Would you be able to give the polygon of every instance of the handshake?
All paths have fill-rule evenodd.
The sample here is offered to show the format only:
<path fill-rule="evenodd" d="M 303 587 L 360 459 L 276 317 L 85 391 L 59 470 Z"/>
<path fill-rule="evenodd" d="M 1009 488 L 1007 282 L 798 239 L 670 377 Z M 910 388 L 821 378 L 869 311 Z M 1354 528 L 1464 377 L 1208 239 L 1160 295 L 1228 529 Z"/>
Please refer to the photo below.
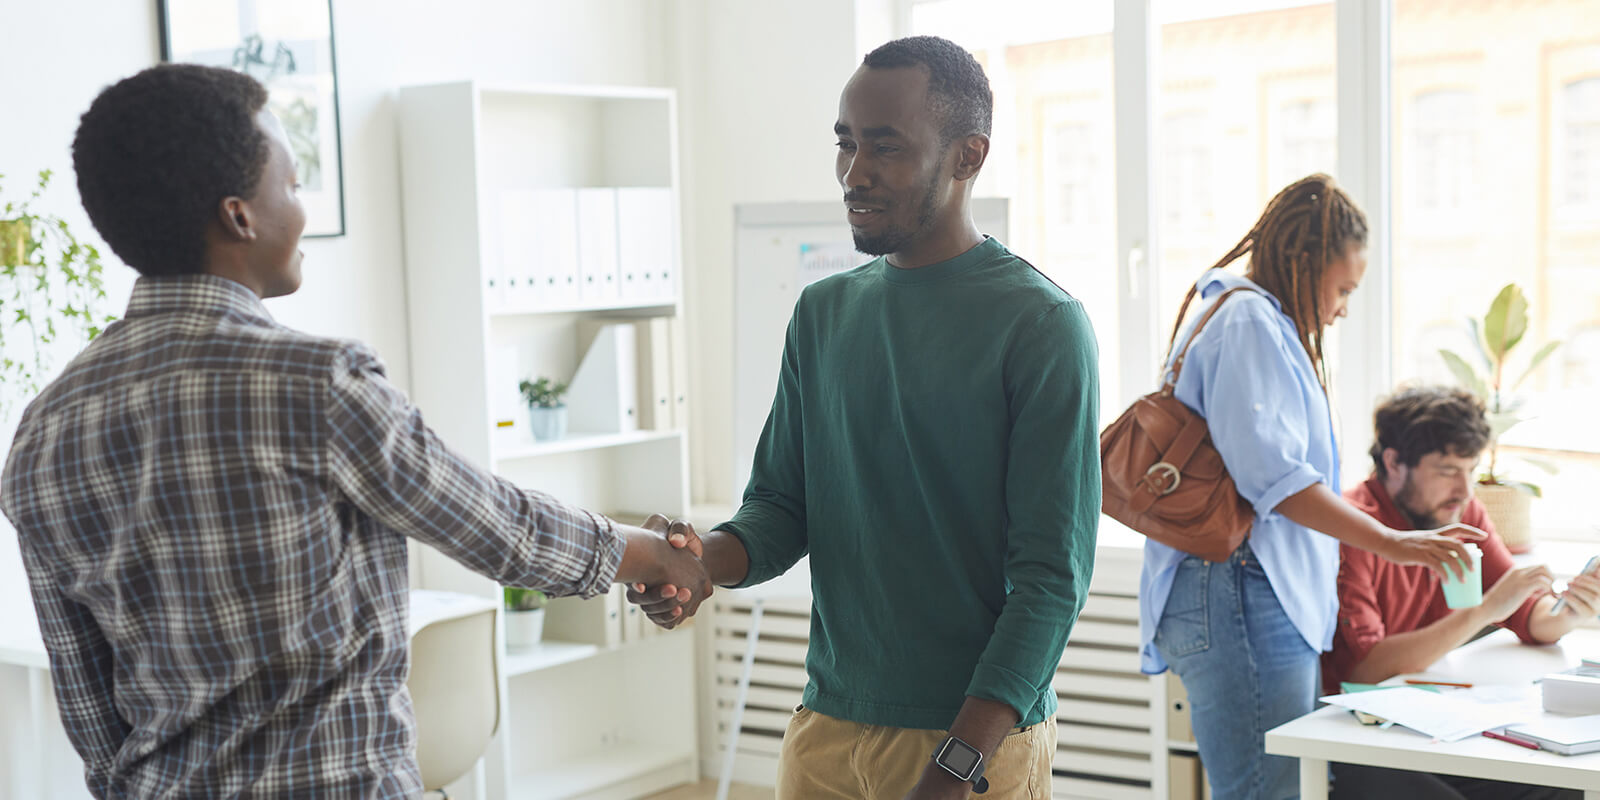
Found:
<path fill-rule="evenodd" d="M 659 513 L 648 518 L 642 527 L 618 525 L 619 531 L 626 541 L 626 550 L 615 580 L 628 584 L 627 600 L 641 607 L 652 622 L 665 629 L 672 629 L 696 613 L 700 605 L 712 594 L 714 585 L 703 559 L 703 544 L 691 524 L 682 520 L 669 520 Z"/>

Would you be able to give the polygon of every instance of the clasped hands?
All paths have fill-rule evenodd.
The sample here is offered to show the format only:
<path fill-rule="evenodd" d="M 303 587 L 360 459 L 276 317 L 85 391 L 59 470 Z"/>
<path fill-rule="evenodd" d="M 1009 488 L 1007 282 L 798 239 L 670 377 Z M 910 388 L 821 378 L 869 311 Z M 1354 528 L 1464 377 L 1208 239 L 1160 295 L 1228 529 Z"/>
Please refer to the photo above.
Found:
<path fill-rule="evenodd" d="M 654 581 L 630 583 L 626 600 L 639 606 L 652 622 L 665 629 L 673 629 L 696 613 L 700 605 L 712 594 L 714 586 L 703 561 L 703 544 L 691 524 L 682 520 L 670 520 L 661 514 L 654 514 L 647 519 L 642 527 L 661 536 L 668 546 L 661 551 Z"/>

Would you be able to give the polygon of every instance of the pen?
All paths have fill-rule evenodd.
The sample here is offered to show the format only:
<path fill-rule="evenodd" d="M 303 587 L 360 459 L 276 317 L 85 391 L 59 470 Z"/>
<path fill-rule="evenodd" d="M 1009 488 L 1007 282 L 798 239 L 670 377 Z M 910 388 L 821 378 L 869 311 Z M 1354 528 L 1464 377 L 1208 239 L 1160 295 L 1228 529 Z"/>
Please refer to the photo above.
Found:
<path fill-rule="evenodd" d="M 1506 742 L 1529 749 L 1537 750 L 1540 749 L 1538 745 L 1534 743 L 1512 737 L 1507 735 L 1486 730 L 1481 734 L 1486 737 Z"/>
<path fill-rule="evenodd" d="M 1427 685 L 1442 686 L 1473 689 L 1473 684 L 1466 683 L 1439 681 L 1416 679 L 1406 679 L 1405 683 L 1409 685 Z"/>

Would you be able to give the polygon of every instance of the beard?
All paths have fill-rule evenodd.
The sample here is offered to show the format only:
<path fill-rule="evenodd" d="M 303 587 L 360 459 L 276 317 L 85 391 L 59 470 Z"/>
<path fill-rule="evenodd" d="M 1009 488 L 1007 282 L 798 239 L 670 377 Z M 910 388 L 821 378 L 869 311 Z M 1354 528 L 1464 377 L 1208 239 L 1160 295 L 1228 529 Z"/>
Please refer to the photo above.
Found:
<path fill-rule="evenodd" d="M 1404 484 L 1394 498 L 1395 505 L 1417 530 L 1431 530 L 1459 523 L 1466 506 L 1466 500 L 1451 499 L 1432 508 L 1418 508 L 1418 494 L 1414 482 L 1414 476 L 1408 475 Z M 1458 504 L 1453 512 L 1445 513 L 1444 506 L 1453 502 Z"/>
<path fill-rule="evenodd" d="M 875 234 L 867 235 L 853 231 L 854 245 L 859 252 L 875 256 L 882 256 L 900 251 L 928 227 L 935 215 L 935 204 L 938 189 L 937 172 L 930 178 L 917 210 L 917 218 L 911 229 L 891 227 Z"/>

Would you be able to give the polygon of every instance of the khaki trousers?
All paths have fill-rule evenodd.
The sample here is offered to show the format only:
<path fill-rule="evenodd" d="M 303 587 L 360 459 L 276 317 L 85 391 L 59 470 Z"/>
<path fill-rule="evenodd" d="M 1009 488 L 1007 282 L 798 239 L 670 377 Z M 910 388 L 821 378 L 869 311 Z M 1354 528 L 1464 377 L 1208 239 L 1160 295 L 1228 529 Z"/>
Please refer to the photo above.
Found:
<path fill-rule="evenodd" d="M 787 725 L 778 767 L 776 800 L 902 800 L 919 779 L 938 745 L 946 738 L 948 732 L 885 727 L 838 720 L 800 706 Z M 1056 727 L 1054 718 L 1009 734 L 985 767 L 991 789 L 984 795 L 971 794 L 972 800 L 1048 800 L 1052 794 L 1051 766 L 1056 747 Z"/>

